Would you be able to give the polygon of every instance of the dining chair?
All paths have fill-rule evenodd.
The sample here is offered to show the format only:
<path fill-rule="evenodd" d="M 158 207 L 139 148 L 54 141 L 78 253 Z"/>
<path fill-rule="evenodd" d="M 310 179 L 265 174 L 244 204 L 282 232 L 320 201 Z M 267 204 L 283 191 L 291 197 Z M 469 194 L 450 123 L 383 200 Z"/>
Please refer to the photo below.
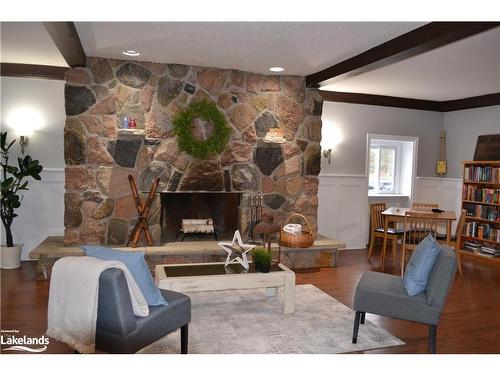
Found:
<path fill-rule="evenodd" d="M 383 203 L 370 203 L 370 226 L 371 224 L 370 241 L 368 255 L 369 260 L 373 251 L 374 243 L 376 238 L 384 239 L 384 219 L 381 213 L 386 210 L 386 204 L 382 202 Z M 387 231 L 387 238 L 392 241 L 392 247 L 391 252 L 393 264 L 395 264 L 396 258 L 397 242 L 398 238 L 402 237 L 404 230 L 393 227 L 389 227 Z M 385 256 L 385 249 L 382 249 L 381 257 L 384 258 Z"/>
<path fill-rule="evenodd" d="M 426 236 L 430 234 L 435 238 L 437 237 L 438 221 L 437 213 L 416 211 L 406 211 L 404 219 L 404 225 L 403 240 L 401 264 L 401 276 L 403 276 L 406 259 L 407 254 L 415 250 L 417 246 Z"/>
<path fill-rule="evenodd" d="M 455 234 L 455 241 L 452 241 L 449 245 L 455 249 L 457 260 L 457 269 L 460 275 L 462 274 L 461 257 L 460 250 L 462 249 L 461 242 L 461 237 L 465 223 L 466 215 L 467 211 L 465 210 L 461 210 L 461 213 L 457 223 Z M 438 242 L 444 243 L 447 241 L 440 241 Z"/>
<path fill-rule="evenodd" d="M 432 211 L 432 209 L 439 208 L 438 204 L 432 203 L 419 203 L 416 202 L 412 203 L 412 210 L 421 211 Z"/>

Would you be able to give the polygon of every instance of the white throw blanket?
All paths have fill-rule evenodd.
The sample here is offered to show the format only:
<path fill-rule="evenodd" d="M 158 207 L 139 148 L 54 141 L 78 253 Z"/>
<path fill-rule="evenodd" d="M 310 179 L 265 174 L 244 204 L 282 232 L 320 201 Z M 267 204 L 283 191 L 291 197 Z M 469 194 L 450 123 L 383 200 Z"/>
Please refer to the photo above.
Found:
<path fill-rule="evenodd" d="M 54 264 L 50 283 L 48 315 L 48 328 L 46 334 L 54 339 L 64 342 L 81 353 L 93 353 L 95 349 L 95 339 L 97 316 L 99 280 L 101 272 L 109 268 L 118 268 L 124 271 L 131 297 L 134 314 L 141 317 L 149 316 L 149 307 L 140 289 L 126 266 L 121 261 L 110 261 L 84 256 L 63 257 Z"/>

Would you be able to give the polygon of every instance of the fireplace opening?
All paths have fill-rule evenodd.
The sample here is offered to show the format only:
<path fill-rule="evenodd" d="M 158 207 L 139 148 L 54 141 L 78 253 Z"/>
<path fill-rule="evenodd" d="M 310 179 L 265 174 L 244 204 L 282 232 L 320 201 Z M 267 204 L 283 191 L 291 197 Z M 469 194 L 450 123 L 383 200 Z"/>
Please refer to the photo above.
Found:
<path fill-rule="evenodd" d="M 180 241 L 184 236 L 184 241 L 195 240 L 215 240 L 213 239 L 223 240 L 232 238 L 234 231 L 239 228 L 241 215 L 240 208 L 242 193 L 234 192 L 160 192 L 161 208 L 161 242 L 167 242 Z M 209 225 L 213 225 L 213 229 L 214 233 L 206 229 Z M 188 233 L 187 225 L 194 229 Z M 198 232 L 195 229 L 200 228 Z"/>

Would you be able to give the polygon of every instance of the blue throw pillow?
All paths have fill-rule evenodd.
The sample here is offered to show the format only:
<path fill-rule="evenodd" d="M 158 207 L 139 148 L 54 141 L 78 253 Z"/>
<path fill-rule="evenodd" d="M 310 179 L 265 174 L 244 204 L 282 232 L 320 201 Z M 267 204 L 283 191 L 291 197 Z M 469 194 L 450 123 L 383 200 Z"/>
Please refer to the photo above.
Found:
<path fill-rule="evenodd" d="M 128 269 L 141 290 L 149 306 L 167 305 L 167 301 L 163 297 L 160 291 L 156 285 L 149 270 L 144 257 L 144 252 L 128 251 L 122 251 L 110 248 L 95 246 L 83 246 L 81 247 L 87 256 L 93 257 L 104 260 L 114 260 L 123 262 Z"/>
<path fill-rule="evenodd" d="M 411 256 L 403 277 L 403 284 L 409 296 L 414 296 L 426 290 L 427 285 L 430 274 L 441 250 L 440 245 L 430 234 L 419 243 Z"/>

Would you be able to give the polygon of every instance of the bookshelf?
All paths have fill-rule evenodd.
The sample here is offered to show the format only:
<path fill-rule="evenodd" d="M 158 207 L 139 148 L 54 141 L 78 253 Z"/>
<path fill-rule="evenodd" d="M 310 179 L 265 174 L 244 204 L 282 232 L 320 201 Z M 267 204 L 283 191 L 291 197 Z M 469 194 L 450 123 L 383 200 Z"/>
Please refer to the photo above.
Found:
<path fill-rule="evenodd" d="M 460 254 L 474 257 L 478 257 L 500 263 L 500 161 L 463 161 L 463 170 L 462 209 L 467 211 L 466 219 L 462 233 L 460 237 Z"/>

